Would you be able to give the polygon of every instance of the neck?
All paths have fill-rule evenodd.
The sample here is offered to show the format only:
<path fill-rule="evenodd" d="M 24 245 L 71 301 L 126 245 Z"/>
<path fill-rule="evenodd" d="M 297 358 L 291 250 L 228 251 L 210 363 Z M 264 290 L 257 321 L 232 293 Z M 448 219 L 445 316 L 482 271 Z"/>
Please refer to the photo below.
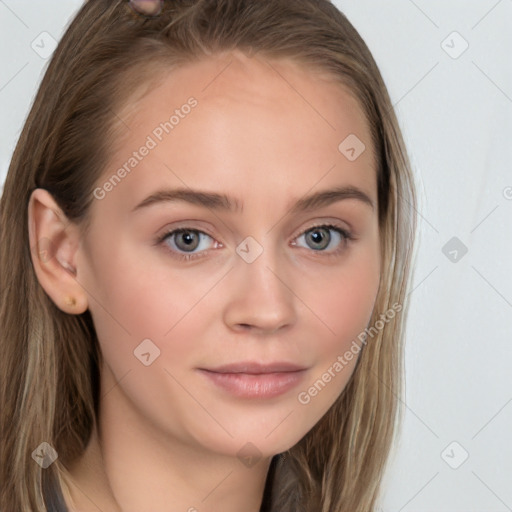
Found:
<path fill-rule="evenodd" d="M 132 408 L 126 399 L 121 399 L 122 392 L 118 387 L 109 393 L 109 401 L 100 402 L 99 423 L 94 425 L 90 441 L 83 456 L 70 470 L 71 480 L 68 501 L 78 512 L 101 509 L 116 512 L 211 512 L 221 510 L 225 512 L 260 512 L 267 475 L 272 458 L 261 459 L 255 466 L 246 467 L 238 458 L 206 450 L 198 444 L 183 442 L 151 425 Z"/>

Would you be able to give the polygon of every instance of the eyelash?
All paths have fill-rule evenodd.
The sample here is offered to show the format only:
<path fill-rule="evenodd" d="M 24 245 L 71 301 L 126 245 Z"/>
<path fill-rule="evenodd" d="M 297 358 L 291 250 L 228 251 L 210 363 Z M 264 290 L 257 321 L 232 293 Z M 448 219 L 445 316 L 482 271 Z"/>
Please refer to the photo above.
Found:
<path fill-rule="evenodd" d="M 356 239 L 348 230 L 332 224 L 319 224 L 310 227 L 299 234 L 296 238 L 302 236 L 308 232 L 320 228 L 325 228 L 336 231 L 341 235 L 343 239 L 341 242 L 340 247 L 333 251 L 328 252 L 323 250 L 318 251 L 310 250 L 317 253 L 326 253 L 321 255 L 324 257 L 336 257 L 345 250 L 347 245 Z M 191 232 L 203 234 L 213 239 L 212 236 L 205 232 L 194 228 L 180 227 L 181 228 L 176 228 L 165 233 L 157 239 L 156 244 L 160 245 L 165 243 L 166 239 L 172 235 L 182 232 Z M 198 253 L 179 253 L 167 246 L 173 257 L 174 257 L 181 261 L 189 261 L 203 257 L 207 251 L 203 251 Z"/>

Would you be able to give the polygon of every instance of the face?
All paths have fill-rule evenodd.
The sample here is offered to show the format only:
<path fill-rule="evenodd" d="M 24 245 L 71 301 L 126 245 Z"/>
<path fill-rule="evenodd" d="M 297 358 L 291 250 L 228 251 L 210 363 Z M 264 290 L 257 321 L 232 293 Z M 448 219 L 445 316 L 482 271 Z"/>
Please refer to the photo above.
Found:
<path fill-rule="evenodd" d="M 120 114 L 129 128 L 98 183 L 91 212 L 91 228 L 79 247 L 77 279 L 86 290 L 104 361 L 102 369 L 103 409 L 130 411 L 131 420 L 175 441 L 217 453 L 236 455 L 245 445 L 267 457 L 285 451 L 299 441 L 325 414 L 342 391 L 354 369 L 357 357 L 341 359 L 370 321 L 379 283 L 380 267 L 376 171 L 368 127 L 356 101 L 340 85 L 310 73 L 290 61 L 268 61 L 235 53 L 189 65 L 169 74 L 139 102 Z M 274 368 L 273 375 L 223 374 L 205 371 L 243 362 L 263 364 L 288 362 L 304 370 L 292 373 Z M 353 192 L 323 194 L 314 201 L 305 201 L 312 195 L 346 188 Z M 123 393 L 107 393 L 114 385 Z"/>

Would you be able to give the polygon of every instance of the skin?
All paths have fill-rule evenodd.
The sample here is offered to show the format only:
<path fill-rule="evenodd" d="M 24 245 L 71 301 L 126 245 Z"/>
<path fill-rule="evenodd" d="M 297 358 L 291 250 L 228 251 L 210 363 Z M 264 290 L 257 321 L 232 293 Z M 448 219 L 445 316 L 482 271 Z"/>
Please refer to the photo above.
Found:
<path fill-rule="evenodd" d="M 57 256 L 46 262 L 33 261 L 39 281 L 57 306 L 71 315 L 90 309 L 102 350 L 100 414 L 85 456 L 70 470 L 73 478 L 70 490 L 75 510 L 170 511 L 258 512 L 271 457 L 292 447 L 322 418 L 345 387 L 356 364 L 356 356 L 305 406 L 296 397 L 321 377 L 368 324 L 373 309 L 380 277 L 376 171 L 368 127 L 356 100 L 339 84 L 307 71 L 288 60 L 270 61 L 231 52 L 173 71 L 135 105 L 129 105 L 120 115 L 130 128 L 106 167 L 100 186 L 145 142 L 148 135 L 193 95 L 199 104 L 103 199 L 93 201 L 90 232 L 83 238 L 77 225 L 69 224 L 49 194 L 40 188 L 32 194 L 29 206 L 29 229 L 32 244 L 44 237 L 51 239 Z M 244 360 L 293 362 L 308 367 L 299 386 L 270 399 L 237 398 L 219 389 L 196 370 Z M 243 212 L 218 211 L 183 202 L 159 203 L 132 213 L 132 208 L 157 189 L 185 187 L 229 194 L 243 204 Z M 290 205 L 306 194 L 345 185 L 357 186 L 372 199 L 375 209 L 357 199 L 345 199 L 314 210 L 290 216 Z M 171 255 L 186 254 L 177 237 L 169 237 L 160 245 L 154 244 L 159 235 L 182 226 L 207 233 L 194 251 L 204 256 L 186 263 Z M 347 244 L 333 231 L 323 231 L 325 245 L 319 251 L 305 235 L 312 226 L 330 223 L 350 231 L 356 239 Z M 350 162 L 337 147 L 351 133 L 366 143 L 366 151 Z M 134 350 L 147 337 L 160 349 L 160 356 L 147 367 L 134 356 Z M 249 264 L 234 249 L 250 235 L 264 251 Z M 236 454 L 249 442 L 257 463 L 247 467 Z M 64 304 L 66 295 L 77 299 L 75 307 Z"/>

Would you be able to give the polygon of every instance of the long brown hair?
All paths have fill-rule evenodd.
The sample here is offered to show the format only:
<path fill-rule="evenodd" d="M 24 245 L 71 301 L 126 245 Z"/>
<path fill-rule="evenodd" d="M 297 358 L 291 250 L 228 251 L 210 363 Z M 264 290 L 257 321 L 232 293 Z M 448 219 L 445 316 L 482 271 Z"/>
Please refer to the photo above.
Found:
<path fill-rule="evenodd" d="M 362 349 L 353 375 L 332 407 L 299 443 L 282 455 L 267 476 L 266 494 L 269 498 L 269 510 L 283 512 L 370 512 L 376 507 L 382 477 L 401 416 L 403 337 L 407 307 L 406 298 L 416 226 L 414 181 L 400 129 L 384 81 L 368 48 L 348 19 L 327 0 L 166 0 L 159 16 L 147 17 L 135 14 L 126 0 L 88 0 L 79 11 L 60 42 L 47 69 L 13 155 L 0 204 L 0 370 L 1 376 L 0 509 L 6 512 L 53 510 L 51 492 L 65 487 L 66 468 L 82 454 L 89 441 L 98 405 L 100 352 L 90 312 L 70 316 L 59 309 L 39 285 L 32 262 L 42 248 L 30 247 L 27 226 L 27 204 L 34 188 L 47 189 L 70 221 L 86 227 L 94 188 L 116 140 L 116 114 L 160 72 L 220 52 L 236 49 L 266 58 L 289 58 L 315 73 L 328 73 L 356 97 L 368 122 L 377 159 L 379 221 L 381 244 L 381 281 L 370 325 L 374 326 L 382 314 L 398 304 L 402 312 L 376 330 Z M 46 469 L 35 463 L 32 454 L 44 441 L 58 452 L 58 459 Z"/>

